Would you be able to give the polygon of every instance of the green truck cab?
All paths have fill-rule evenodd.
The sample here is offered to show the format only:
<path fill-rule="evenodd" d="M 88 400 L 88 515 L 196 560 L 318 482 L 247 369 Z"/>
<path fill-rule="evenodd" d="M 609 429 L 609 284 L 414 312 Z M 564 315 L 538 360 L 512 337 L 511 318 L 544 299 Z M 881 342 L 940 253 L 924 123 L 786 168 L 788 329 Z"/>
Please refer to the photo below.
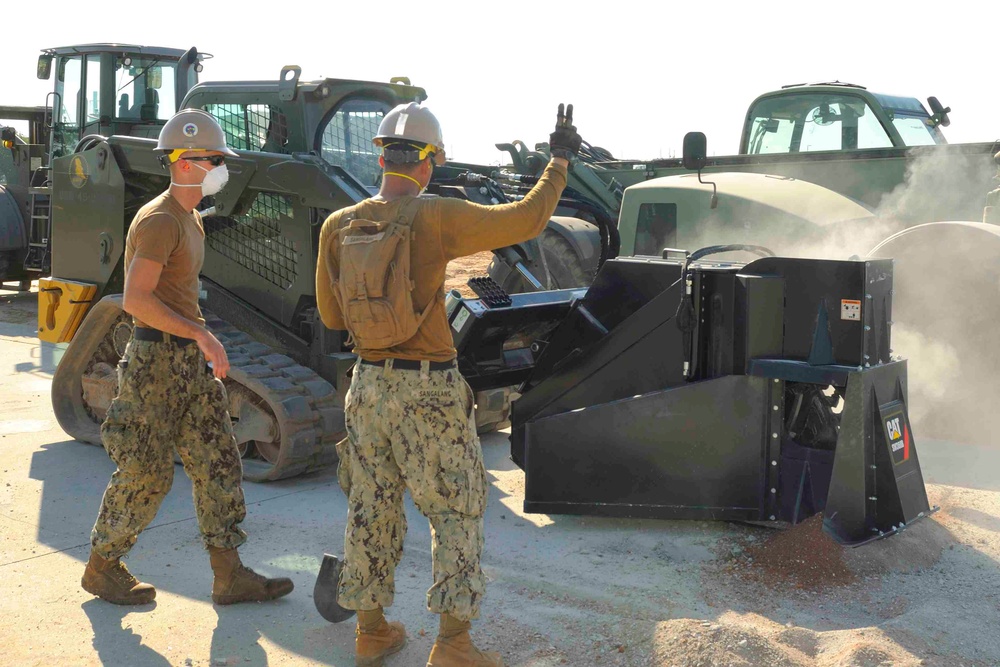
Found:
<path fill-rule="evenodd" d="M 930 112 L 916 98 L 879 94 L 851 84 L 791 85 L 759 96 L 749 106 L 744 119 L 739 155 L 706 156 L 705 175 L 723 172 L 764 174 L 809 182 L 856 201 L 881 217 L 890 216 L 905 226 L 941 220 L 978 220 L 983 215 L 983 198 L 996 172 L 993 156 L 1000 147 L 993 143 L 948 144 L 941 128 L 950 124 L 949 111 L 930 97 Z M 570 186 L 617 211 L 626 187 L 642 182 L 688 173 L 679 159 L 645 161 L 617 160 L 586 163 L 575 171 Z M 635 218 L 621 218 L 619 226 L 635 224 Z"/>

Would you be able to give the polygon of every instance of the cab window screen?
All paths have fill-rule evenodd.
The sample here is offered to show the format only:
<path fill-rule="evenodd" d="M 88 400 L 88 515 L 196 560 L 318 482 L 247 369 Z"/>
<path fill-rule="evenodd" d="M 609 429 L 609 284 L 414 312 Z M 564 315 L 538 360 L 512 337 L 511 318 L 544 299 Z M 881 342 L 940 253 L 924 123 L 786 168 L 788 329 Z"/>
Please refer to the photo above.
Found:
<path fill-rule="evenodd" d="M 677 205 L 672 203 L 651 203 L 640 205 L 636 230 L 635 255 L 656 256 L 661 256 L 662 250 L 667 247 L 675 247 L 676 243 L 677 221 Z"/>
<path fill-rule="evenodd" d="M 379 100 L 357 98 L 346 101 L 328 119 L 321 136 L 321 155 L 325 161 L 348 170 L 363 183 L 371 188 L 375 188 L 381 175 L 381 169 L 378 163 L 380 150 L 373 145 L 372 140 L 378 131 L 382 119 L 392 106 Z"/>

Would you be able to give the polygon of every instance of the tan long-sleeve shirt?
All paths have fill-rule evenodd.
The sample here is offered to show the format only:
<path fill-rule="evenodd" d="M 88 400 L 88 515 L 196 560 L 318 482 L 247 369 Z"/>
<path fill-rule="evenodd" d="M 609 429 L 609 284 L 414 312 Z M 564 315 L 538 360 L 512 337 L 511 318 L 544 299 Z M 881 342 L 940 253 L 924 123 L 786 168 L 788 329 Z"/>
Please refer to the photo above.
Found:
<path fill-rule="evenodd" d="M 455 358 L 456 352 L 441 296 L 447 263 L 453 259 L 522 242 L 535 237 L 543 231 L 556 206 L 567 181 L 567 168 L 550 162 L 536 186 L 519 202 L 494 206 L 486 206 L 455 198 L 428 198 L 422 201 L 412 223 L 413 235 L 411 243 L 411 279 L 415 284 L 413 295 L 415 311 L 421 312 L 433 299 L 436 303 L 414 336 L 405 342 L 388 349 L 354 349 L 355 353 L 368 361 L 378 361 L 389 357 L 416 360 L 447 361 Z M 334 295 L 333 279 L 339 272 L 339 245 L 336 233 L 346 212 L 354 212 L 353 219 L 367 219 L 381 222 L 394 219 L 410 197 L 404 197 L 390 202 L 379 199 L 369 199 L 331 214 L 324 223 L 320 234 L 316 281 L 317 302 L 322 322 L 330 329 L 347 329 L 343 314 Z"/>

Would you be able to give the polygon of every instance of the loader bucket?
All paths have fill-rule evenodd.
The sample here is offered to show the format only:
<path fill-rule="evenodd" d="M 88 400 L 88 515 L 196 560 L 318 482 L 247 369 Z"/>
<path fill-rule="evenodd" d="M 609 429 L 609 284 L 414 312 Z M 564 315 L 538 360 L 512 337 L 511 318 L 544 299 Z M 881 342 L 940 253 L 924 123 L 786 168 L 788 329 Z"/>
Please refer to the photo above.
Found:
<path fill-rule="evenodd" d="M 983 401 L 997 396 L 997 379 L 1000 375 L 1000 350 L 997 346 L 996 328 L 1000 318 L 1000 227 L 977 222 L 938 222 L 909 228 L 886 239 L 871 251 L 871 257 L 894 257 L 893 351 L 910 359 L 911 389 L 911 419 L 922 436 L 957 442 L 988 444 L 1000 427 L 1000 412 L 982 409 Z"/>

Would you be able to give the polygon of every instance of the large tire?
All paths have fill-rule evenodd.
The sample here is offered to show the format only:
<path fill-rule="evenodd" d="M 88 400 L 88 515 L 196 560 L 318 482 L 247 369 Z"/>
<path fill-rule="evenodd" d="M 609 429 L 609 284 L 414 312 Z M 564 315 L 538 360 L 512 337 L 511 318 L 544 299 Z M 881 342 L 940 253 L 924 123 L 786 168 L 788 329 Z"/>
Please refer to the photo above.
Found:
<path fill-rule="evenodd" d="M 569 243 L 556 232 L 546 228 L 537 239 L 539 247 L 543 256 L 528 264 L 528 268 L 542 284 L 545 289 L 566 289 L 591 285 L 594 277 L 587 268 L 583 259 L 573 249 Z M 490 276 L 509 294 L 533 291 L 527 282 L 516 271 L 512 271 L 506 264 L 494 259 L 488 270 Z"/>
<path fill-rule="evenodd" d="M 941 222 L 915 226 L 891 236 L 871 251 L 872 256 L 894 259 L 892 313 L 892 348 L 908 360 L 909 413 L 917 436 L 981 445 L 995 441 L 995 434 L 1000 427 L 1000 413 L 990 407 L 1000 395 L 996 378 L 1000 377 L 1000 351 L 996 343 L 996 326 L 1000 319 L 1000 226 L 971 222 Z"/>
<path fill-rule="evenodd" d="M 104 298 L 92 307 L 77 330 L 55 371 L 51 391 L 54 415 L 64 431 L 76 440 L 102 446 L 100 427 L 104 417 L 103 409 L 95 409 L 93 401 L 105 408 L 117 391 L 116 367 L 122 351 L 117 349 L 115 343 L 120 323 L 130 327 L 129 318 L 123 316 L 122 295 L 111 295 Z M 94 401 L 98 393 L 101 400 Z"/>

